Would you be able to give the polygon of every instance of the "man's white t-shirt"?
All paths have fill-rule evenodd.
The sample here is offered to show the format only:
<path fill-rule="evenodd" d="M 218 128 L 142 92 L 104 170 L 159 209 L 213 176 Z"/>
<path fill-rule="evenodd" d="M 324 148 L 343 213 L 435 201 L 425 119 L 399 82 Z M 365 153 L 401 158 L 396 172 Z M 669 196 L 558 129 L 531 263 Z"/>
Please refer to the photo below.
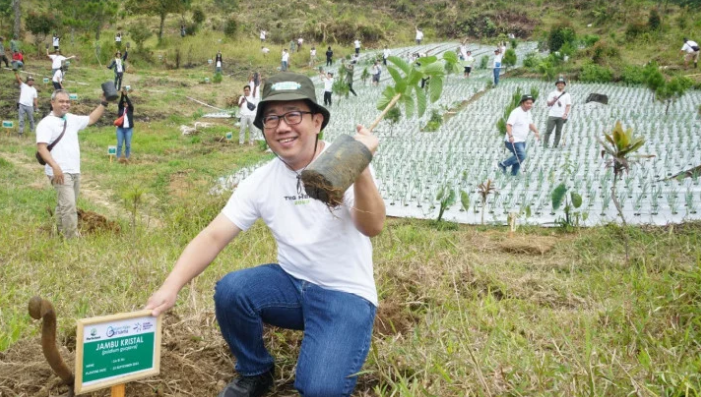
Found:
<path fill-rule="evenodd" d="M 63 73 L 61 69 L 57 69 L 52 78 L 52 82 L 59 83 L 61 83 L 63 80 Z"/>
<path fill-rule="evenodd" d="M 378 65 L 373 65 L 371 69 L 371 74 L 374 75 L 379 75 L 381 72 L 380 66 Z"/>
<path fill-rule="evenodd" d="M 239 101 L 242 101 L 240 107 L 240 115 L 243 117 L 247 116 L 250 117 L 255 117 L 257 110 L 258 109 L 250 110 L 248 109 L 247 102 L 243 100 L 244 98 L 249 102 L 257 105 L 258 101 L 257 100 L 253 95 L 249 95 L 248 97 L 243 96 L 240 96 Z M 253 90 L 253 88 L 250 89 Z"/>
<path fill-rule="evenodd" d="M 529 126 L 533 123 L 530 112 L 525 112 L 520 105 L 512 111 L 507 120 L 507 125 L 512 125 L 512 134 L 514 138 L 514 142 L 525 142 L 529 131 Z M 505 137 L 505 141 L 509 141 L 508 131 Z"/>
<path fill-rule="evenodd" d="M 358 40 L 355 40 L 354 42 L 355 48 L 360 48 L 361 44 L 362 43 Z"/>
<path fill-rule="evenodd" d="M 265 31 L 261 31 L 260 34 L 260 38 L 261 40 L 265 40 L 266 36 L 266 32 Z"/>
<path fill-rule="evenodd" d="M 55 36 L 52 39 L 53 45 L 54 47 L 58 47 L 59 45 L 59 39 L 60 41 L 59 37 Z"/>
<path fill-rule="evenodd" d="M 288 62 L 289 60 L 289 53 L 287 52 L 283 52 L 282 57 L 282 62 Z"/>
<path fill-rule="evenodd" d="M 316 49 L 312 49 L 311 51 L 310 49 L 310 56 L 312 57 L 316 57 Z"/>
<path fill-rule="evenodd" d="M 493 66 L 496 69 L 501 67 L 501 64 L 503 55 L 500 53 L 496 55 L 495 54 Z"/>
<path fill-rule="evenodd" d="M 122 37 L 120 36 L 115 36 L 115 40 L 116 42 L 120 42 L 122 41 Z"/>
<path fill-rule="evenodd" d="M 416 40 L 422 40 L 424 35 L 422 31 L 418 30 L 416 32 Z"/>
<path fill-rule="evenodd" d="M 61 55 L 49 55 L 49 56 L 52 60 L 52 69 L 57 69 L 61 68 L 62 64 L 63 61 L 67 59 L 67 58 Z"/>
<path fill-rule="evenodd" d="M 697 52 L 691 47 L 698 47 L 698 45 L 695 41 L 689 40 L 687 40 L 684 44 L 681 50 L 682 51 L 684 51 L 688 53 L 692 53 Z"/>
<path fill-rule="evenodd" d="M 34 100 L 38 97 L 36 88 L 25 83 L 21 83 L 20 90 L 20 96 L 18 101 L 21 105 L 28 106 L 34 106 Z"/>
<path fill-rule="evenodd" d="M 550 102 L 555 99 L 559 97 L 558 101 L 551 106 L 549 112 L 548 117 L 557 117 L 561 118 L 563 116 L 567 106 L 572 104 L 571 97 L 569 93 L 565 92 L 564 94 L 557 90 L 555 90 L 548 95 L 547 102 Z M 560 97 L 561 93 L 563 95 Z"/>
<path fill-rule="evenodd" d="M 261 50 L 262 53 L 264 54 L 268 54 L 270 51 L 271 50 L 266 47 L 263 47 Z"/>
<path fill-rule="evenodd" d="M 389 49 L 384 49 L 383 53 L 383 57 L 386 59 L 391 56 L 391 50 Z"/>
<path fill-rule="evenodd" d="M 474 57 L 472 55 L 468 55 L 464 57 L 463 65 L 466 67 L 472 67 L 475 61 Z"/>
<path fill-rule="evenodd" d="M 80 174 L 80 150 L 78 136 L 79 131 L 88 127 L 89 121 L 89 116 L 81 116 L 70 114 L 66 114 L 66 131 L 61 140 L 52 148 L 51 155 L 64 173 Z M 63 129 L 65 119 L 54 116 L 51 114 L 38 123 L 36 129 L 36 142 L 50 144 L 56 140 L 60 135 Z M 53 176 L 53 169 L 47 164 L 45 167 L 45 174 L 49 176 Z"/>
<path fill-rule="evenodd" d="M 326 77 L 324 80 L 324 91 L 327 92 L 332 92 L 333 90 L 334 79 L 332 78 Z"/>
<path fill-rule="evenodd" d="M 373 274 L 372 247 L 370 239 L 357 230 L 351 219 L 351 210 L 355 201 L 353 185 L 344 193 L 343 204 L 331 212 L 325 204 L 297 192 L 297 174 L 289 169 L 278 159 L 274 159 L 240 183 L 222 211 L 225 216 L 241 230 L 248 230 L 260 217 L 270 229 L 277 243 L 279 265 L 291 276 L 313 283 L 329 290 L 342 291 L 360 296 L 377 306 L 377 295 Z"/>
<path fill-rule="evenodd" d="M 123 73 L 123 69 L 122 60 L 121 58 L 115 58 L 115 71 L 118 73 Z"/>

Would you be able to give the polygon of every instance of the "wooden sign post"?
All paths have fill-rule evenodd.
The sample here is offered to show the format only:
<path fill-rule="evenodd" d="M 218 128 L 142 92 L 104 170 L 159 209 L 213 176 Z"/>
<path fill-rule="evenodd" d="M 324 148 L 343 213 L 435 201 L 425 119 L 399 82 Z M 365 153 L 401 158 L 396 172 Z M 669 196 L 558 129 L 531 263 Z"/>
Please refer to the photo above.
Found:
<path fill-rule="evenodd" d="M 116 156 L 117 149 L 116 146 L 108 146 L 108 155 L 110 159 L 110 163 L 111 163 L 114 156 Z"/>
<path fill-rule="evenodd" d="M 152 317 L 150 309 L 142 311 L 78 320 L 75 368 L 75 394 L 82 394 L 111 386 L 111 397 L 124 397 L 125 383 L 156 375 L 160 373 L 160 349 L 162 330 L 161 317 Z"/>

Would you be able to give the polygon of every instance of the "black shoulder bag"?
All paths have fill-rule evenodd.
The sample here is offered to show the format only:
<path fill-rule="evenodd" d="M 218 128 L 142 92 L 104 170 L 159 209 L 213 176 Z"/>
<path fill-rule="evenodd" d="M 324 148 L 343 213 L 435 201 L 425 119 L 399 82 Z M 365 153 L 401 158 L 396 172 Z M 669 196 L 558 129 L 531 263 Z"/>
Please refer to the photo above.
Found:
<path fill-rule="evenodd" d="M 61 140 L 65 133 L 67 125 L 67 120 L 65 120 L 64 123 L 63 130 L 62 132 L 56 140 L 47 146 L 47 150 L 50 152 L 60 140 Z M 38 151 L 34 154 L 37 160 L 40 165 L 46 165 L 46 162 Z"/>

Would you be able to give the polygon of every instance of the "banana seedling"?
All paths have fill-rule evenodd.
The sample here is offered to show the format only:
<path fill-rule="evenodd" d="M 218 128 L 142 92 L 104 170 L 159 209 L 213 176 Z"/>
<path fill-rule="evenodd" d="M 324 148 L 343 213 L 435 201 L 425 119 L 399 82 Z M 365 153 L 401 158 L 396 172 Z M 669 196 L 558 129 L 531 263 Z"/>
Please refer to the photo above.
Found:
<path fill-rule="evenodd" d="M 566 218 L 560 222 L 564 226 L 579 226 L 580 222 L 584 222 L 588 216 L 586 213 L 582 213 L 574 210 L 579 209 L 582 205 L 582 199 L 581 195 L 574 191 L 570 191 L 570 195 L 566 195 L 569 190 L 565 183 L 562 183 L 553 190 L 551 194 L 551 198 L 553 211 L 550 215 L 554 215 L 556 210 L 562 206 L 563 200 L 565 205 L 563 209 Z"/>
<path fill-rule="evenodd" d="M 490 194 L 496 190 L 492 183 L 492 179 L 489 179 L 485 182 L 484 182 L 478 186 L 478 190 L 481 196 L 482 200 L 481 225 L 484 225 L 484 215 L 486 207 L 487 202 L 487 198 Z"/>
<path fill-rule="evenodd" d="M 439 214 L 437 220 L 439 222 L 441 221 L 444 213 L 447 208 L 454 204 L 456 200 L 456 196 L 455 191 L 450 185 L 444 185 L 440 190 L 436 198 L 436 200 L 440 202 Z"/>

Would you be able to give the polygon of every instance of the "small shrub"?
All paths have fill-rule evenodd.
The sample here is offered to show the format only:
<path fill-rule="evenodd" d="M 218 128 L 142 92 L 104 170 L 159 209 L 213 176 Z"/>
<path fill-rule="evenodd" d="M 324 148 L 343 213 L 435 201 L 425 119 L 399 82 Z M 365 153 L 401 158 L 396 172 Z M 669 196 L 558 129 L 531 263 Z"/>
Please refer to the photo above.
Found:
<path fill-rule="evenodd" d="M 514 49 L 507 49 L 502 60 L 503 63 L 507 68 L 515 66 L 517 61 L 517 57 L 516 53 Z"/>
<path fill-rule="evenodd" d="M 643 22 L 635 22 L 629 24 L 626 28 L 625 35 L 627 39 L 631 40 L 635 39 L 645 33 L 649 31 L 649 28 L 647 24 Z"/>
<path fill-rule="evenodd" d="M 536 53 L 532 51 L 532 53 L 527 54 L 523 61 L 523 66 L 528 68 L 532 68 L 537 66 L 538 62 L 538 58 Z"/>
<path fill-rule="evenodd" d="M 197 6 L 194 6 L 192 10 L 192 17 L 195 24 L 201 24 L 206 20 L 206 16 L 204 12 L 201 7 Z"/>
<path fill-rule="evenodd" d="M 238 33 L 239 27 L 239 23 L 237 19 L 232 16 L 227 19 L 224 29 L 224 34 L 229 37 L 235 37 Z"/>
<path fill-rule="evenodd" d="M 558 51 L 566 43 L 573 43 L 576 39 L 576 34 L 573 28 L 568 23 L 564 23 L 556 26 L 550 31 L 548 38 L 548 46 L 551 51 Z"/>
<path fill-rule="evenodd" d="M 608 60 L 612 60 L 620 58 L 620 53 L 619 49 L 615 46 L 610 45 L 605 41 L 598 41 L 594 46 L 590 48 L 586 51 L 586 55 L 592 59 L 595 63 L 600 64 L 604 63 Z"/>
<path fill-rule="evenodd" d="M 480 63 L 479 68 L 482 69 L 487 69 L 487 68 L 489 61 L 489 57 L 486 55 L 485 55 L 480 59 Z"/>
<path fill-rule="evenodd" d="M 613 79 L 613 74 L 612 70 L 606 67 L 601 66 L 594 64 L 590 64 L 584 66 L 579 76 L 580 81 L 584 82 L 603 83 L 609 82 Z"/>
<path fill-rule="evenodd" d="M 659 12 L 657 8 L 653 8 L 650 12 L 650 14 L 648 20 L 648 26 L 650 30 L 657 30 L 660 28 L 661 24 L 661 18 Z"/>
<path fill-rule="evenodd" d="M 586 47 L 591 47 L 597 43 L 600 39 L 601 38 L 597 35 L 586 35 L 582 37 L 581 43 Z"/>
<path fill-rule="evenodd" d="M 138 50 L 143 49 L 143 45 L 146 40 L 150 38 L 153 34 L 148 25 L 144 21 L 140 21 L 131 25 L 129 29 L 129 36 L 135 43 Z"/>
<path fill-rule="evenodd" d="M 212 82 L 215 84 L 220 84 L 222 81 L 222 74 L 218 72 L 213 76 Z"/>
<path fill-rule="evenodd" d="M 643 72 L 644 68 L 636 65 L 626 65 L 621 75 L 621 80 L 625 83 L 631 85 L 637 85 L 645 83 L 645 76 Z"/>

